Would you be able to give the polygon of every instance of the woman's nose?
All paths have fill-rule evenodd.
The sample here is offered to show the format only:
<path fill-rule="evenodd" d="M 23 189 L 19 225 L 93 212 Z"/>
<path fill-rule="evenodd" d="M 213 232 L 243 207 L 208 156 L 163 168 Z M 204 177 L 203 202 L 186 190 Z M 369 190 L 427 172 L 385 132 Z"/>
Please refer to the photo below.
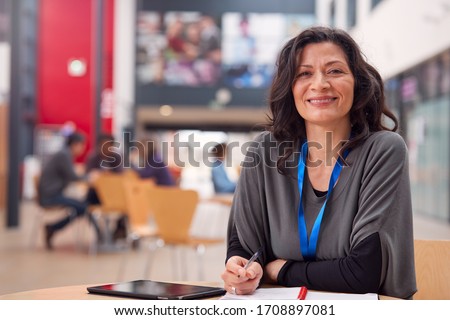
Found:
<path fill-rule="evenodd" d="M 322 73 L 316 73 L 312 78 L 312 84 L 311 84 L 313 89 L 320 90 L 331 87 L 330 86 L 330 84 L 326 76 Z"/>

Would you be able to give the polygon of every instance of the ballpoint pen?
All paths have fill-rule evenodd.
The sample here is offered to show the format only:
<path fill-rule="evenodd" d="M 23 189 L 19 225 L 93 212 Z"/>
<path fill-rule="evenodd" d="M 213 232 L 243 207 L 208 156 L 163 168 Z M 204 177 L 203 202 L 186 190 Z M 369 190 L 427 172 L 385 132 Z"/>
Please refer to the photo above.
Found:
<path fill-rule="evenodd" d="M 253 255 L 248 261 L 245 265 L 244 268 L 246 271 L 249 268 L 252 263 L 258 259 L 258 258 L 262 253 L 263 247 L 260 247 Z M 240 277 L 240 275 L 237 276 Z"/>

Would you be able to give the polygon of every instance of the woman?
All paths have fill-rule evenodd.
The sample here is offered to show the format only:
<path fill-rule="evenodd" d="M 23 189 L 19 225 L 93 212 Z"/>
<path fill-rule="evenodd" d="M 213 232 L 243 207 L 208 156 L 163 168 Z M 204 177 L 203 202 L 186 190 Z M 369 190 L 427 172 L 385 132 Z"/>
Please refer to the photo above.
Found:
<path fill-rule="evenodd" d="M 397 133 L 397 119 L 386 107 L 382 80 L 377 71 L 365 61 L 356 42 L 344 31 L 320 27 L 314 27 L 304 31 L 285 45 L 278 59 L 276 72 L 270 94 L 271 123 L 269 131 L 260 135 L 248 152 L 236 191 L 229 224 L 229 240 L 226 268 L 222 275 L 226 291 L 238 294 L 250 294 L 257 288 L 262 279 L 285 286 L 304 286 L 317 290 L 359 293 L 370 292 L 402 298 L 411 298 L 416 290 L 413 251 L 412 216 L 406 145 Z M 256 262 L 244 268 L 251 255 L 262 247 L 262 254 Z M 384 125 L 386 116 L 393 124 L 392 130 Z"/>

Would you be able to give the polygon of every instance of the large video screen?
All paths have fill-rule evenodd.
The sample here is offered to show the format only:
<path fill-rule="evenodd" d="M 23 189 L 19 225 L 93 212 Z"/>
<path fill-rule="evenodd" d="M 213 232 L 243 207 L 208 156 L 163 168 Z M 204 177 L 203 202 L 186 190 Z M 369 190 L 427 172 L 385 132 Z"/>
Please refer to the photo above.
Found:
<path fill-rule="evenodd" d="M 244 0 L 191 0 L 187 1 L 171 0 L 160 1 L 148 0 L 137 0 L 136 25 L 135 104 L 139 107 L 159 107 L 166 104 L 179 107 L 232 108 L 258 108 L 266 106 L 269 87 L 273 76 L 275 62 L 279 51 L 287 40 L 316 22 L 314 0 Z"/>
<path fill-rule="evenodd" d="M 178 12 L 172 11 L 163 13 L 148 11 L 142 11 L 138 13 L 137 54 L 137 79 L 142 84 L 151 84 L 194 87 L 222 85 L 235 88 L 264 88 L 270 85 L 277 53 L 285 42 L 304 28 L 314 23 L 314 16 L 306 14 L 236 13 L 224 13 L 220 20 L 211 16 L 196 12 Z"/>

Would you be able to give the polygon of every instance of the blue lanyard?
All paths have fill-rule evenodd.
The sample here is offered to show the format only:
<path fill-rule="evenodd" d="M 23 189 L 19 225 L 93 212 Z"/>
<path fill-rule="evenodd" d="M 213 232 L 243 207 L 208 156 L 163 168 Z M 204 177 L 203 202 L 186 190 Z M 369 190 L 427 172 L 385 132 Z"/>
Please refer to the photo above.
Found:
<path fill-rule="evenodd" d="M 300 199 L 298 214 L 298 230 L 300 241 L 300 246 L 302 255 L 305 260 L 314 260 L 316 255 L 316 250 L 319 233 L 322 220 L 327 202 L 338 179 L 343 166 L 341 157 L 339 157 L 334 167 L 331 175 L 328 189 L 325 201 L 321 208 L 313 226 L 309 241 L 308 239 L 308 235 L 302 202 L 304 178 L 306 163 L 308 148 L 308 144 L 306 141 L 302 147 L 298 167 L 298 184 Z M 347 157 L 349 150 L 348 149 L 344 151 L 343 159 Z"/>

